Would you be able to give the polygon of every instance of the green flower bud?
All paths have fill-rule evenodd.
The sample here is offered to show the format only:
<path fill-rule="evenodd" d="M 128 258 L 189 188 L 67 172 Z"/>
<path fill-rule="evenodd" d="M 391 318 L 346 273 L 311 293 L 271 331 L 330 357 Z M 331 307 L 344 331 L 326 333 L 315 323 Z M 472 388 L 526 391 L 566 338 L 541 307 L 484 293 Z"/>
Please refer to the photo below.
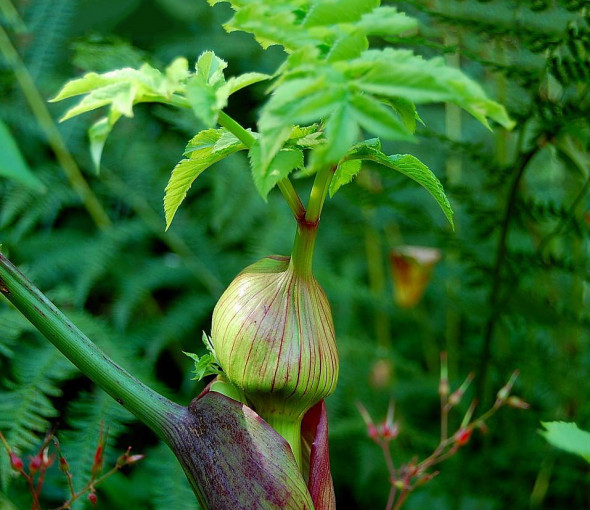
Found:
<path fill-rule="evenodd" d="M 329 303 L 325 294 L 313 276 L 302 276 L 293 271 L 289 257 L 269 256 L 244 269 L 233 281 L 218 301 L 213 313 L 211 338 L 216 357 L 228 379 L 242 390 L 257 412 L 280 432 L 282 422 L 299 423 L 305 412 L 335 390 L 338 374 L 338 360 L 334 329 Z"/>

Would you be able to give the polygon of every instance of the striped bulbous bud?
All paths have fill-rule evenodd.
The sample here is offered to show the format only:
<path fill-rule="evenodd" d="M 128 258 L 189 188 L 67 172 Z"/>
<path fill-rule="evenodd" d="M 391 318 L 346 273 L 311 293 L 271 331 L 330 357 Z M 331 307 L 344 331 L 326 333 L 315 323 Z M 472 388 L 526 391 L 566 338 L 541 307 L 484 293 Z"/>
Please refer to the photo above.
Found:
<path fill-rule="evenodd" d="M 327 297 L 313 276 L 301 276 L 294 270 L 289 257 L 269 256 L 244 269 L 233 281 L 218 301 L 213 313 L 211 338 L 216 357 L 228 379 L 241 389 L 258 414 L 281 434 L 284 423 L 299 423 L 306 411 L 333 392 L 336 386 L 339 366 L 333 322 Z"/>

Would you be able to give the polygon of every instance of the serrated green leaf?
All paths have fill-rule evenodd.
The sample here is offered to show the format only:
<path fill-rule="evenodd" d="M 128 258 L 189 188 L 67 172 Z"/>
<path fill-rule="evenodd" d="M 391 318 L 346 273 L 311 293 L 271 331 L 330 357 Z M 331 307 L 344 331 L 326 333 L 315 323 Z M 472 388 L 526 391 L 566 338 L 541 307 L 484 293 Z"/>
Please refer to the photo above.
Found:
<path fill-rule="evenodd" d="M 418 114 L 415 105 L 410 101 L 404 98 L 398 97 L 385 100 L 399 115 L 402 122 L 411 135 L 415 132 L 417 121 L 423 124 L 422 120 Z"/>
<path fill-rule="evenodd" d="M 362 16 L 379 6 L 381 0 L 316 0 L 313 4 L 309 12 L 304 21 L 304 26 L 309 27 L 333 24 L 341 23 L 354 22 L 360 20 Z"/>
<path fill-rule="evenodd" d="M 211 129 L 200 132 L 188 144 L 184 154 L 189 155 L 189 159 L 182 159 L 173 170 L 167 186 L 165 190 L 164 205 L 166 224 L 166 229 L 169 228 L 175 214 L 195 179 L 205 170 L 215 163 L 233 153 L 246 148 L 241 142 L 228 144 L 215 150 L 215 144 L 220 141 L 226 130 L 222 129 Z"/>
<path fill-rule="evenodd" d="M 188 102 L 191 107 L 194 114 L 200 120 L 208 127 L 216 126 L 219 113 L 227 104 L 227 95 L 223 101 L 223 97 L 218 97 L 215 88 L 205 83 L 198 76 L 194 76 L 187 82 L 186 91 L 186 97 Z"/>
<path fill-rule="evenodd" d="M 414 141 L 414 138 L 391 108 L 379 101 L 368 95 L 359 94 L 355 94 L 351 100 L 353 114 L 360 125 L 370 133 L 389 140 L 397 140 Z"/>
<path fill-rule="evenodd" d="M 166 76 L 171 83 L 180 83 L 184 81 L 188 78 L 190 74 L 188 60 L 183 57 L 178 57 L 166 68 L 165 72 Z"/>
<path fill-rule="evenodd" d="M 503 106 L 487 98 L 482 88 L 458 69 L 446 65 L 442 58 L 426 60 L 408 50 L 387 48 L 383 50 L 369 50 L 363 53 L 360 58 L 350 62 L 344 71 L 347 77 L 353 80 L 360 89 L 369 94 L 390 98 L 402 97 L 415 103 L 444 102 L 452 102 L 466 110 L 486 126 L 488 117 L 509 128 L 513 125 Z"/>
<path fill-rule="evenodd" d="M 86 74 L 81 78 L 75 79 L 67 82 L 54 98 L 50 99 L 49 102 L 57 102 L 68 98 L 87 93 L 112 83 L 112 80 L 107 76 L 92 72 Z"/>
<path fill-rule="evenodd" d="M 369 42 L 365 34 L 358 30 L 353 29 L 350 33 L 346 33 L 337 39 L 333 44 L 327 54 L 327 61 L 334 62 L 342 60 L 347 60 L 359 57 L 363 51 L 367 50 L 369 46 Z"/>
<path fill-rule="evenodd" d="M 267 167 L 262 164 L 260 144 L 256 141 L 249 151 L 249 155 L 253 178 L 257 189 L 262 198 L 266 200 L 269 192 L 278 182 L 289 175 L 293 170 L 302 168 L 304 163 L 303 153 L 300 149 L 290 148 L 281 149 L 274 157 Z"/>
<path fill-rule="evenodd" d="M 227 63 L 223 60 L 215 55 L 215 53 L 211 51 L 205 51 L 198 58 L 196 66 L 196 72 L 198 77 L 205 83 L 209 85 L 213 85 L 225 81 L 224 75 L 224 71 L 227 67 Z"/>
<path fill-rule="evenodd" d="M 539 431 L 552 445 L 568 452 L 582 456 L 586 461 L 590 462 L 590 432 L 579 429 L 576 423 L 560 422 L 542 422 L 543 427 L 547 430 Z"/>
<path fill-rule="evenodd" d="M 325 142 L 324 133 L 320 131 L 318 124 L 313 124 L 305 127 L 295 126 L 292 130 L 287 140 L 287 144 L 290 146 L 296 146 L 304 148 L 313 148 Z"/>
<path fill-rule="evenodd" d="M 233 134 L 230 132 L 223 129 L 221 131 L 222 133 L 220 138 L 214 143 L 212 153 L 214 154 L 222 152 L 227 151 L 239 150 L 244 147 L 243 143 Z M 247 132 L 252 133 L 250 129 L 248 129 Z M 189 141 L 189 147 L 193 147 Z M 185 156 L 187 153 L 185 150 Z"/>
<path fill-rule="evenodd" d="M 41 181 L 33 174 L 21 153 L 7 126 L 0 120 L 0 176 L 16 181 L 30 188 L 39 192 L 45 191 L 45 187 Z"/>
<path fill-rule="evenodd" d="M 103 148 L 107 138 L 116 123 L 121 116 L 133 117 L 133 105 L 146 101 L 159 102 L 167 102 L 174 93 L 184 91 L 185 81 L 188 75 L 188 62 L 183 58 L 177 58 L 166 69 L 165 75 L 156 69 L 146 64 L 142 65 L 140 69 L 125 68 L 101 74 L 89 73 L 83 77 L 67 83 L 52 101 L 56 101 L 87 93 L 78 104 L 71 108 L 62 116 L 61 122 L 80 114 L 105 106 L 110 106 L 109 114 L 97 122 L 89 129 L 90 149 L 94 165 L 98 169 Z"/>
<path fill-rule="evenodd" d="M 365 160 L 369 160 L 402 173 L 416 182 L 430 193 L 439 205 L 453 228 L 454 228 L 452 208 L 447 198 L 441 183 L 432 171 L 423 163 L 415 157 L 409 154 L 388 156 L 381 152 L 374 140 L 369 140 L 354 147 L 345 158 L 349 160 L 358 159 Z"/>
<path fill-rule="evenodd" d="M 199 381 L 210 375 L 216 375 L 222 372 L 215 358 L 212 354 L 205 354 L 201 356 L 196 355 L 196 354 L 183 351 L 183 353 L 194 361 L 194 369 L 193 371 L 194 377 L 191 379 Z"/>
<path fill-rule="evenodd" d="M 399 12 L 396 8 L 387 6 L 382 6 L 376 8 L 370 12 L 364 14 L 356 26 L 360 29 L 367 35 L 374 35 L 384 37 L 390 37 L 417 29 L 418 23 L 416 19 L 410 17 L 403 13 Z"/>
<path fill-rule="evenodd" d="M 312 152 L 311 163 L 312 171 L 326 165 L 332 165 L 338 162 L 342 156 L 344 156 L 352 145 L 357 141 L 359 131 L 357 122 L 353 111 L 344 100 L 329 117 L 325 126 L 325 143 L 317 148 Z"/>
<path fill-rule="evenodd" d="M 92 91 L 86 96 L 75 106 L 70 109 L 60 118 L 60 123 L 76 116 L 96 109 L 107 105 L 111 105 L 112 110 L 117 111 L 121 114 L 129 117 L 133 117 L 132 108 L 137 90 L 132 83 L 121 82 L 119 83 L 113 83 Z"/>
<path fill-rule="evenodd" d="M 206 126 L 211 127 L 216 126 L 219 113 L 226 105 L 230 92 L 227 86 L 223 72 L 228 64 L 210 51 L 206 51 L 199 56 L 196 66 L 196 74 L 191 77 L 187 82 L 186 87 L 186 98 L 194 113 Z"/>
<path fill-rule="evenodd" d="M 351 182 L 361 169 L 362 165 L 362 161 L 360 160 L 346 160 L 341 162 L 338 166 L 330 184 L 329 191 L 331 198 L 340 188 L 340 187 Z"/>
<path fill-rule="evenodd" d="M 255 72 L 251 72 L 240 75 L 236 77 L 230 77 L 227 81 L 226 85 L 228 90 L 228 96 L 234 93 L 237 91 L 249 86 L 272 78 L 272 76 L 267 74 Z"/>
<path fill-rule="evenodd" d="M 281 45 L 289 51 L 318 42 L 298 26 L 295 12 L 296 6 L 282 3 L 271 4 L 264 2 L 259 2 L 237 6 L 237 11 L 233 18 L 223 26 L 229 32 L 238 30 L 252 33 L 259 44 L 265 49 L 273 45 Z"/>

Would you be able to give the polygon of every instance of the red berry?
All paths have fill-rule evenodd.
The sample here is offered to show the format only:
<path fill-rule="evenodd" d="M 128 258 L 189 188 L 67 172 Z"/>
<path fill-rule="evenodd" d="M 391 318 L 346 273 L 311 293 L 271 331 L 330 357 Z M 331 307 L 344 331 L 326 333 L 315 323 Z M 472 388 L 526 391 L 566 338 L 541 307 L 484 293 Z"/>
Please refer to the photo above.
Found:
<path fill-rule="evenodd" d="M 95 506 L 97 502 L 97 496 L 95 492 L 90 492 L 88 496 L 88 500 L 92 503 L 93 506 Z"/>

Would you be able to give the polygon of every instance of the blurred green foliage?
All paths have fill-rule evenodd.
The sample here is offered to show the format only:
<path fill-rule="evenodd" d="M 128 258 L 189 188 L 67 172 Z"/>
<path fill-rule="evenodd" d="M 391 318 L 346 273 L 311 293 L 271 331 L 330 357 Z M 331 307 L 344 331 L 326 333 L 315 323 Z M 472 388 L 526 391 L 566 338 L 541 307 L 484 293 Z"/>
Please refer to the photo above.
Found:
<path fill-rule="evenodd" d="M 440 469 L 442 473 L 408 500 L 407 509 L 583 508 L 590 499 L 589 472 L 583 459 L 558 453 L 537 432 L 540 420 L 574 421 L 587 430 L 590 422 L 589 246 L 590 32 L 588 7 L 577 1 L 413 1 L 396 4 L 421 18 L 420 33 L 405 42 L 427 56 L 442 54 L 484 85 L 491 97 L 505 103 L 518 126 L 510 133 L 498 128 L 492 133 L 445 105 L 420 109 L 427 127 L 418 127 L 418 145 L 396 144 L 389 152 L 412 152 L 442 179 L 456 213 L 457 230 L 453 234 L 428 194 L 406 179 L 370 167 L 325 206 L 315 258 L 316 274 L 332 304 L 341 357 L 341 376 L 336 393 L 329 399 L 332 468 L 340 508 L 383 508 L 388 490 L 387 472 L 378 448 L 368 438 L 354 402 L 361 400 L 374 417 L 385 414 L 389 399 L 394 396 L 401 433 L 394 446 L 395 460 L 427 455 L 439 440 L 438 356 L 441 349 L 449 353 L 451 382 L 456 386 L 469 371 L 476 370 L 476 385 L 466 396 L 488 403 L 515 367 L 522 372 L 515 391 L 532 405 L 528 412 L 504 410 L 492 419 L 488 435 L 477 436 Z M 100 176 L 93 170 L 86 134 L 91 118 L 78 118 L 56 127 L 65 144 L 61 151 L 48 123 L 29 106 L 35 90 L 46 101 L 69 79 L 90 70 L 101 72 L 147 62 L 161 69 L 180 54 L 192 60 L 209 48 L 228 61 L 231 74 L 274 71 L 280 55 L 276 47 L 265 52 L 245 33 L 226 34 L 220 25 L 231 16 L 225 3 L 211 8 L 202 0 L 31 0 L 13 3 L 1 0 L 2 29 L 10 39 L 0 38 L 0 116 L 35 177 L 45 185 L 45 193 L 14 180 L 0 179 L 0 241 L 4 252 L 105 351 L 142 380 L 179 402 L 188 403 L 202 388 L 191 379 L 191 362 L 181 351 L 204 353 L 200 338 L 210 327 L 211 309 L 224 288 L 242 268 L 265 255 L 290 251 L 294 229 L 289 211 L 275 191 L 266 205 L 257 195 L 243 155 L 235 154 L 196 181 L 169 231 L 164 234 L 163 189 L 189 138 L 202 128 L 191 114 L 157 105 L 137 106 L 134 119 L 121 119 L 106 144 Z M 196 509 L 185 478 L 168 452 L 134 418 L 98 390 L 4 302 L 0 309 L 0 429 L 19 453 L 31 452 L 54 425 L 79 486 L 89 471 L 102 419 L 109 425 L 110 463 L 128 446 L 148 457 L 134 468 L 114 476 L 99 489 L 99 508 Z M 395 307 L 392 297 L 388 253 L 400 243 L 439 247 L 443 254 L 422 302 L 411 311 Z M 64 171 L 64 148 L 71 155 L 111 224 L 97 221 Z M 228 111 L 243 124 L 253 127 L 263 83 L 232 96 Z M 11 476 L 6 456 L 0 455 L 0 497 L 20 509 L 29 506 L 25 485 Z M 46 507 L 58 505 L 66 487 L 57 472 L 46 481 Z M 6 49 L 15 46 L 31 80 Z M 53 119 L 61 117 L 65 105 L 46 105 Z M 309 189 L 304 179 L 295 187 Z"/>

